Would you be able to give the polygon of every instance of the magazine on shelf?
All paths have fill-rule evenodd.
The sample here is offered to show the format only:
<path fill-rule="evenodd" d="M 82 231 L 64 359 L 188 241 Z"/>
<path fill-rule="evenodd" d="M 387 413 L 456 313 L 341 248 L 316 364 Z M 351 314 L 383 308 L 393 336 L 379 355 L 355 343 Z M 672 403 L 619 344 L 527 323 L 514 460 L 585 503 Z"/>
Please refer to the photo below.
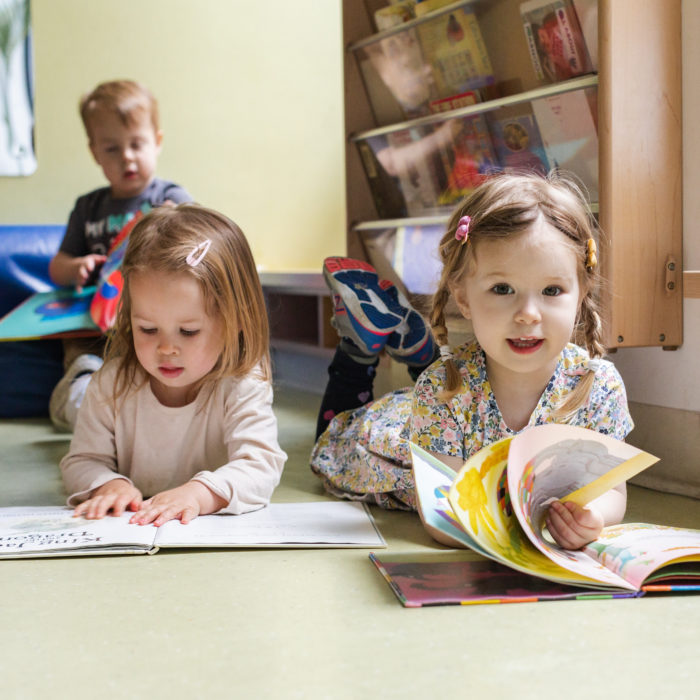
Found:
<path fill-rule="evenodd" d="M 579 178 L 588 191 L 591 202 L 598 202 L 598 141 L 596 125 L 594 117 L 596 106 L 596 90 L 578 90 L 535 100 L 531 103 L 550 167 L 572 172 Z"/>
<path fill-rule="evenodd" d="M 551 83 L 569 79 L 592 71 L 593 69 L 576 11 L 571 0 L 529 0 L 520 4 L 520 12 L 530 57 L 537 79 L 544 83 Z"/>
<path fill-rule="evenodd" d="M 348 547 L 369 548 L 386 546 L 367 507 L 357 502 L 339 501 L 315 501 L 300 503 L 273 503 L 262 509 L 240 515 L 213 515 L 199 516 L 185 526 L 175 519 L 160 527 L 130 524 L 131 512 L 118 517 L 108 516 L 98 520 L 72 517 L 73 509 L 64 507 L 16 507 L 0 508 L 0 559 L 113 554 L 155 554 L 160 548 L 344 548 Z"/>
<path fill-rule="evenodd" d="M 546 174 L 549 170 L 550 166 L 535 117 L 530 106 L 523 104 L 500 109 L 486 115 L 491 135 L 492 142 L 498 164 L 501 170 L 530 171 Z"/>
<path fill-rule="evenodd" d="M 439 98 L 494 84 L 493 70 L 476 15 L 470 7 L 466 6 L 453 11 L 441 14 L 420 24 L 416 28 L 426 62 L 431 66 L 433 78 Z M 416 5 L 416 16 L 450 3 L 425 1 Z"/>

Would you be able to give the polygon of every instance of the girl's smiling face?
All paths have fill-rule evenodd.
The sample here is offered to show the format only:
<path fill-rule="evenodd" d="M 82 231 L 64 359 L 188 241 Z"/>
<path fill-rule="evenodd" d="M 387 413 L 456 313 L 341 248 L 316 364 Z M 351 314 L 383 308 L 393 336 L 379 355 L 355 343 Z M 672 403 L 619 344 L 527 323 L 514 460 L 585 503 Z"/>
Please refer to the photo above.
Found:
<path fill-rule="evenodd" d="M 140 364 L 149 375 L 151 388 L 159 401 L 166 406 L 182 406 L 194 400 L 200 382 L 215 366 L 223 349 L 223 327 L 221 321 L 207 313 L 201 288 L 195 279 L 186 274 L 175 274 L 159 272 L 140 272 L 131 274 L 128 284 L 131 301 L 131 315 L 135 352 Z"/>
<path fill-rule="evenodd" d="M 577 256 L 568 238 L 541 218 L 525 232 L 504 238 L 480 239 L 475 247 L 472 267 L 458 287 L 453 292 L 461 313 L 472 322 L 474 333 L 486 356 L 490 381 L 530 381 L 543 386 L 554 373 L 560 352 L 572 336 L 581 299 Z"/>

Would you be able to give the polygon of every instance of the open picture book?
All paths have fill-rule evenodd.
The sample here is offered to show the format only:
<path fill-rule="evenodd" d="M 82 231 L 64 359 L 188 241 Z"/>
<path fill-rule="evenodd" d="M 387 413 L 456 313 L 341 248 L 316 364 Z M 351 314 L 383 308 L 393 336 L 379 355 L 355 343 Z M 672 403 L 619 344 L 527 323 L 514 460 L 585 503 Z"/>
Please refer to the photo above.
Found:
<path fill-rule="evenodd" d="M 485 447 L 466 461 L 457 474 L 431 454 L 412 444 L 411 451 L 419 506 L 425 522 L 462 545 L 500 564 L 528 576 L 519 579 L 517 598 L 527 598 L 527 578 L 536 577 L 558 585 L 609 593 L 661 590 L 700 590 L 700 531 L 653 524 L 629 523 L 604 528 L 599 538 L 579 551 L 566 550 L 556 544 L 546 531 L 545 518 L 548 506 L 553 500 L 572 501 L 583 506 L 658 461 L 655 457 L 630 445 L 588 429 L 556 424 L 535 427 Z M 560 597 L 576 597 L 577 591 L 565 590 Z M 382 572 L 383 559 L 374 557 L 373 561 Z M 530 589 L 538 585 L 530 579 Z"/>
<path fill-rule="evenodd" d="M 139 211 L 124 226 L 114 239 L 95 285 L 78 290 L 72 286 L 34 293 L 0 319 L 0 341 L 10 341 L 57 338 L 85 337 L 96 336 L 110 328 L 115 320 L 123 285 L 121 267 L 130 234 L 135 225 L 144 215 Z"/>
<path fill-rule="evenodd" d="M 386 546 L 369 511 L 362 503 L 336 501 L 316 501 L 299 503 L 273 503 L 262 509 L 240 515 L 209 515 L 197 517 L 185 526 L 174 519 L 161 526 L 129 524 L 132 513 L 126 513 L 119 517 L 108 516 L 99 520 L 87 520 L 81 517 L 73 517 L 73 509 L 65 507 L 16 507 L 0 508 L 0 559 L 112 554 L 153 554 L 163 548 L 370 548 Z"/>

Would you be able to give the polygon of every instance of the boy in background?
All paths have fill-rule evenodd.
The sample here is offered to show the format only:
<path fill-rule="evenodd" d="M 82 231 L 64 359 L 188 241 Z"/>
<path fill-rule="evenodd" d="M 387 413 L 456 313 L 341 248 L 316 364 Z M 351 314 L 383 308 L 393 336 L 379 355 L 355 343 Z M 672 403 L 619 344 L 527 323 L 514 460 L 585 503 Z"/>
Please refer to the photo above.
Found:
<path fill-rule="evenodd" d="M 69 219 L 66 231 L 58 252 L 50 262 L 49 275 L 55 283 L 62 286 L 74 285 L 78 289 L 94 283 L 113 240 L 126 223 L 141 210 L 144 214 L 156 206 L 192 201 L 191 196 L 177 184 L 154 177 L 162 141 L 162 132 L 159 127 L 157 102 L 148 89 L 134 81 L 121 80 L 102 83 L 80 100 L 80 114 L 87 134 L 90 151 L 110 184 L 78 198 Z M 105 338 L 95 339 L 72 339 L 64 341 L 64 375 L 53 391 L 49 406 L 50 419 L 59 429 L 72 430 L 91 374 L 101 367 Z"/>

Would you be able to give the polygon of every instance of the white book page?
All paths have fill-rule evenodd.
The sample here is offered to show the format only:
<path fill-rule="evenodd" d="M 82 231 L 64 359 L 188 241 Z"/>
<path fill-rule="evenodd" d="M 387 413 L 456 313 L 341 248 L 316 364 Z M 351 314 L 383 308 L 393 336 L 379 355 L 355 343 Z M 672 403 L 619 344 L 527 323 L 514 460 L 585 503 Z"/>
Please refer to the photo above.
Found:
<path fill-rule="evenodd" d="M 158 547 L 248 547 L 282 545 L 384 547 L 385 543 L 377 531 L 370 516 L 361 503 L 338 501 L 332 502 L 320 501 L 300 503 L 273 503 L 262 509 L 241 515 L 218 515 L 200 516 L 184 526 L 178 521 L 171 521 L 160 527 L 156 539 Z"/>
<path fill-rule="evenodd" d="M 75 550 L 116 545 L 152 546 L 157 530 L 152 526 L 140 526 L 127 523 L 133 513 L 127 513 L 120 517 L 108 516 L 99 520 L 89 520 L 72 517 L 73 509 L 64 507 L 13 507 L 0 509 L 0 555 L 20 555 L 24 553 Z"/>

